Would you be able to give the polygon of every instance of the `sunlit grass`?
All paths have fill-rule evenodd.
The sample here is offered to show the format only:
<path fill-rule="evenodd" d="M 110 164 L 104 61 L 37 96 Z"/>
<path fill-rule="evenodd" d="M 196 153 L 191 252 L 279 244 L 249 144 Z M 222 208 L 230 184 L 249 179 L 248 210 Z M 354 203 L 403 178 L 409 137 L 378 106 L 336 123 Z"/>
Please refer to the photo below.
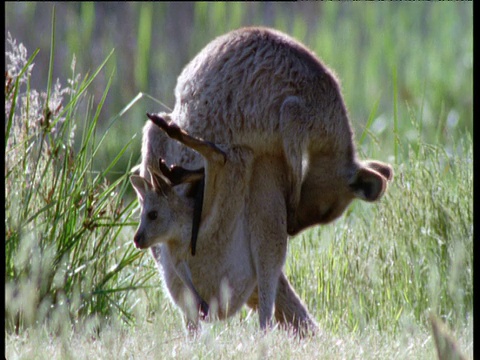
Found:
<path fill-rule="evenodd" d="M 102 107 L 109 90 L 109 82 L 95 109 L 89 101 L 80 144 L 74 144 L 75 132 L 79 130 L 79 108 L 86 97 L 89 86 L 102 70 L 108 57 L 94 73 L 81 79 L 72 65 L 72 77 L 64 89 L 58 80 L 49 91 L 37 91 L 30 88 L 31 64 L 33 57 L 26 61 L 26 49 L 10 38 L 7 57 L 11 65 L 16 64 L 18 68 L 8 67 L 13 79 L 6 78 L 6 117 L 9 123 L 6 129 L 5 170 L 6 199 L 5 204 L 5 267 L 6 328 L 18 332 L 28 326 L 46 321 L 57 327 L 92 316 L 117 316 L 128 322 L 132 320 L 130 300 L 127 295 L 131 289 L 141 286 L 149 277 L 148 273 L 135 273 L 133 266 L 144 256 L 136 251 L 125 236 L 134 224 L 130 219 L 136 203 L 132 201 L 125 203 L 124 196 L 129 185 L 127 168 L 122 176 L 110 184 L 105 177 L 118 160 L 129 148 L 130 142 L 124 145 L 119 154 L 101 169 L 94 169 L 93 162 L 108 135 L 108 130 L 97 139 L 96 128 Z"/>
<path fill-rule="evenodd" d="M 276 329 L 265 335 L 259 332 L 256 319 L 240 320 L 236 318 L 220 323 L 206 326 L 200 336 L 194 340 L 186 338 L 184 333 L 179 330 L 176 322 L 181 320 L 174 316 L 159 316 L 154 323 L 139 321 L 135 327 L 124 328 L 115 323 L 105 327 L 100 336 L 90 328 L 86 327 L 62 337 L 53 337 L 46 328 L 29 329 L 20 335 L 7 335 L 6 339 L 8 359 L 81 359 L 104 358 L 127 359 L 257 359 L 261 358 L 286 359 L 410 359 L 422 359 L 429 360 L 437 358 L 432 334 L 412 323 L 394 335 L 382 333 L 373 327 L 367 327 L 361 332 L 353 333 L 345 329 L 335 334 L 324 332 L 316 337 L 300 340 L 285 335 L 284 331 Z M 473 347 L 473 332 L 470 327 L 454 333 L 458 340 L 458 346 L 472 359 Z"/>
<path fill-rule="evenodd" d="M 410 158 L 396 167 L 396 176 L 385 197 L 377 205 L 355 203 L 345 216 L 332 225 L 315 229 L 291 240 L 286 270 L 296 289 L 302 289 L 302 297 L 309 304 L 308 309 L 318 309 L 317 319 L 326 327 L 335 331 L 346 326 L 353 331 L 359 331 L 372 324 L 381 331 L 395 333 L 405 320 L 426 325 L 430 311 L 440 316 L 452 326 L 463 326 L 468 318 L 473 316 L 473 159 L 471 139 L 466 139 L 460 146 L 459 155 L 449 155 L 440 147 L 423 145 L 418 155 L 410 151 Z"/>

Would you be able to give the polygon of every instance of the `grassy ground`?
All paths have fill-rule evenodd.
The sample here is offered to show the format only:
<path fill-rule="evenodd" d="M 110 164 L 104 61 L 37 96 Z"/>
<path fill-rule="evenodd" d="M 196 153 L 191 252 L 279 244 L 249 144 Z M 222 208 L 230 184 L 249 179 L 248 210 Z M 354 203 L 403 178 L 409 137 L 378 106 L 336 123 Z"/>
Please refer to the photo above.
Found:
<path fill-rule="evenodd" d="M 55 337 L 43 328 L 27 331 L 18 336 L 8 334 L 6 338 L 8 359 L 80 359 L 103 358 L 124 359 L 301 359 L 435 359 L 436 353 L 433 339 L 430 332 L 413 325 L 394 335 L 388 335 L 370 327 L 365 328 L 360 334 L 343 330 L 335 335 L 328 331 L 316 337 L 301 340 L 286 336 L 282 330 L 275 330 L 266 335 L 259 334 L 256 318 L 252 317 L 242 321 L 237 318 L 218 324 L 206 326 L 200 337 L 195 340 L 187 339 L 184 334 L 178 327 L 179 317 L 167 315 L 158 317 L 154 323 L 141 322 L 135 327 L 110 326 L 103 330 L 101 336 L 89 331 L 77 331 L 66 334 L 62 337 Z M 472 331 L 464 329 L 455 334 L 459 339 L 459 347 L 472 358 L 473 344 Z"/>
<path fill-rule="evenodd" d="M 394 334 L 385 333 L 369 325 L 360 332 L 354 332 L 344 329 L 336 333 L 325 331 L 315 337 L 300 340 L 286 335 L 284 331 L 275 329 L 266 335 L 259 332 L 256 316 L 249 314 L 243 317 L 236 317 L 221 323 L 205 325 L 201 335 L 195 340 L 187 338 L 179 325 L 181 319 L 170 306 L 166 306 L 162 316 L 157 316 L 153 322 L 140 320 L 135 327 L 126 327 L 120 324 L 110 324 L 103 329 L 100 335 L 89 325 L 73 330 L 67 329 L 60 335 L 54 334 L 45 327 L 30 328 L 18 335 L 6 334 L 6 353 L 8 359 L 80 359 L 103 358 L 140 359 L 213 359 L 223 358 L 234 359 L 251 359 L 264 358 L 283 359 L 316 358 L 329 359 L 434 359 L 437 355 L 431 331 L 414 323 L 410 323 Z M 469 357 L 473 358 L 473 327 L 471 323 L 454 333 L 461 351 Z"/>
<path fill-rule="evenodd" d="M 148 5 L 124 5 L 125 14 L 99 6 L 58 4 L 54 30 L 50 5 L 9 5 L 7 9 L 7 27 L 17 28 L 24 19 L 43 27 L 29 33 L 49 39 L 47 45 L 24 48 L 9 34 L 6 39 L 5 211 L 5 284 L 6 358 L 241 358 L 318 358 L 335 359 L 434 358 L 435 349 L 428 317 L 433 314 L 447 324 L 465 354 L 473 358 L 473 254 L 472 37 L 471 4 L 350 6 L 342 5 L 268 5 L 187 4 L 180 10 L 172 4 Z M 174 81 L 183 64 L 213 37 L 239 25 L 252 23 L 273 26 L 291 33 L 312 47 L 339 74 L 356 132 L 361 156 L 392 162 L 396 175 L 385 197 L 377 204 L 354 203 L 334 225 L 313 228 L 290 241 L 285 272 L 323 330 L 318 337 L 299 341 L 277 329 L 266 335 L 258 333 L 257 316 L 244 310 L 229 321 L 206 325 L 196 342 L 185 338 L 180 315 L 166 297 L 150 256 L 135 249 L 131 241 L 138 217 L 126 174 L 138 159 L 140 130 L 147 110 L 160 99 L 171 105 Z M 128 52 L 111 53 L 112 43 L 124 44 L 107 36 L 101 24 L 111 14 L 126 16 L 139 27 L 124 42 L 133 41 L 138 60 L 123 68 Z M 147 31 L 151 26 L 190 19 L 196 32 L 183 30 L 177 40 L 186 46 L 169 63 L 159 50 L 158 41 L 164 45 L 164 35 Z M 79 71 L 88 63 L 80 49 L 91 43 L 104 56 L 86 72 Z M 86 28 L 77 35 L 65 27 L 65 18 Z M 156 99 L 136 98 L 131 86 L 137 91 L 152 91 Z M 34 80 L 37 73 L 46 74 L 43 81 Z M 124 88 L 120 80 L 132 78 Z M 79 56 L 72 63 L 72 50 Z M 163 69 L 173 69 L 167 77 Z"/>

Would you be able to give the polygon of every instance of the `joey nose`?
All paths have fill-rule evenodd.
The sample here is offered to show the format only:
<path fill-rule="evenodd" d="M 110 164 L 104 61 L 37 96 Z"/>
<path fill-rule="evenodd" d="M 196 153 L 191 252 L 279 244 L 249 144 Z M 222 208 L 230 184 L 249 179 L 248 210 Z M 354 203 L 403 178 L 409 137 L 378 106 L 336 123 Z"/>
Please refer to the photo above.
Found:
<path fill-rule="evenodd" d="M 146 247 L 144 244 L 144 237 L 142 234 L 138 233 L 136 233 L 134 237 L 134 243 L 136 248 L 139 249 L 145 249 Z"/>

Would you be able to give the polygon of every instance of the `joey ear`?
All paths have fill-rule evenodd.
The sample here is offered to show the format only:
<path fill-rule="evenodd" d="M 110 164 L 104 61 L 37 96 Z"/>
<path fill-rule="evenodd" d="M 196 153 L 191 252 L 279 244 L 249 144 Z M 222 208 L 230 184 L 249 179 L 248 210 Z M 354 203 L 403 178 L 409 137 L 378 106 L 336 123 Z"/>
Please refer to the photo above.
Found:
<path fill-rule="evenodd" d="M 370 160 L 365 162 L 364 161 L 364 165 L 369 168 L 374 170 L 379 173 L 387 179 L 385 180 L 391 181 L 393 178 L 393 170 L 391 166 L 389 164 L 383 163 L 379 161 Z"/>
<path fill-rule="evenodd" d="M 180 184 L 188 183 L 192 183 L 203 179 L 205 171 L 203 167 L 195 170 L 188 170 L 180 166 L 174 165 L 168 167 L 163 159 L 159 157 L 159 168 L 164 178 L 168 180 L 169 185 L 173 187 Z"/>
<path fill-rule="evenodd" d="M 170 169 L 167 165 L 164 159 L 160 157 L 159 160 L 159 168 L 162 174 L 169 179 L 170 179 L 171 174 L 171 170 Z"/>
<path fill-rule="evenodd" d="M 387 184 L 387 178 L 380 173 L 368 167 L 361 167 L 357 172 L 352 180 L 349 185 L 353 192 L 356 197 L 369 202 L 373 202 L 379 200 L 383 194 L 386 188 Z"/>
<path fill-rule="evenodd" d="M 146 192 L 151 188 L 151 186 L 146 179 L 138 175 L 131 175 L 130 177 L 130 181 L 133 187 L 141 201 L 143 201 L 145 197 Z"/>
<path fill-rule="evenodd" d="M 149 173 L 151 178 L 151 182 L 155 191 L 160 192 L 163 194 L 169 193 L 167 192 L 171 190 L 171 184 L 169 180 L 166 177 L 159 173 L 154 169 L 150 167 L 147 169 Z"/>

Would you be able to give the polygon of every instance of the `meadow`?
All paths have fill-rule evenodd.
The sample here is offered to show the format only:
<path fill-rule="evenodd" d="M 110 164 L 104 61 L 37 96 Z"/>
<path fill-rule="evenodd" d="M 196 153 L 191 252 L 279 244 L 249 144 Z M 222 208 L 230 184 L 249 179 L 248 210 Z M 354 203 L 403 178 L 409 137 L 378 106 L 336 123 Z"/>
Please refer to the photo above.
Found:
<path fill-rule="evenodd" d="M 471 3 L 372 4 L 306 3 L 181 3 L 97 3 L 6 3 L 5 158 L 5 348 L 7 359 L 148 358 L 214 358 L 433 359 L 436 355 L 429 318 L 432 314 L 444 324 L 464 354 L 473 359 L 473 11 Z M 376 204 L 355 203 L 333 224 L 313 228 L 290 239 L 285 272 L 321 329 L 320 335 L 300 341 L 277 328 L 265 335 L 259 332 L 257 315 L 245 309 L 227 321 L 205 325 L 199 340 L 186 339 L 180 315 L 168 299 L 149 253 L 136 250 L 132 240 L 138 219 L 138 205 L 128 181 L 128 171 L 139 162 L 141 133 L 146 111 L 161 111 L 173 107 L 175 81 L 183 66 L 211 39 L 232 29 L 248 25 L 265 25 L 287 32 L 313 49 L 340 78 L 360 156 L 392 163 L 396 175 L 384 198 Z"/>

